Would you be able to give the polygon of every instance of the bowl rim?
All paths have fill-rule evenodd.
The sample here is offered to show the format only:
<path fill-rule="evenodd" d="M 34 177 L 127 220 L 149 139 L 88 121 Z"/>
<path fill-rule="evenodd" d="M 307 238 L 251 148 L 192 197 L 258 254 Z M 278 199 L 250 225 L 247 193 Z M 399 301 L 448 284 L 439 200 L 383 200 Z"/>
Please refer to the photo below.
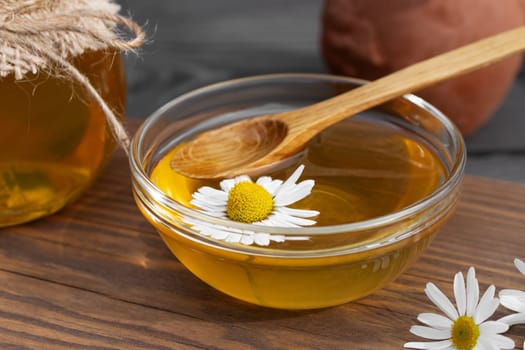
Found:
<path fill-rule="evenodd" d="M 139 150 L 144 136 L 152 126 L 169 110 L 178 104 L 199 95 L 221 89 L 230 86 L 258 82 L 269 82 L 274 80 L 293 79 L 310 79 L 329 82 L 338 82 L 356 84 L 365 84 L 366 80 L 349 77 L 327 74 L 305 73 L 279 73 L 277 74 L 265 74 L 233 79 L 208 85 L 185 93 L 169 101 L 147 117 L 133 136 L 129 151 L 129 160 L 133 180 L 149 193 L 160 204 L 184 216 L 188 216 L 205 222 L 243 231 L 262 232 L 269 234 L 311 236 L 344 233 L 373 229 L 398 222 L 430 207 L 438 202 L 457 187 L 461 180 L 464 172 L 466 160 L 466 147 L 462 134 L 452 121 L 435 107 L 423 99 L 413 94 L 405 94 L 401 98 L 425 110 L 437 118 L 451 137 L 458 154 L 457 158 L 452 164 L 448 178 L 429 195 L 399 211 L 382 216 L 362 221 L 344 224 L 294 228 L 282 227 L 274 227 L 236 222 L 211 216 L 183 205 L 170 198 L 153 183 L 142 167 Z M 404 240 L 412 235 L 403 235 Z"/>

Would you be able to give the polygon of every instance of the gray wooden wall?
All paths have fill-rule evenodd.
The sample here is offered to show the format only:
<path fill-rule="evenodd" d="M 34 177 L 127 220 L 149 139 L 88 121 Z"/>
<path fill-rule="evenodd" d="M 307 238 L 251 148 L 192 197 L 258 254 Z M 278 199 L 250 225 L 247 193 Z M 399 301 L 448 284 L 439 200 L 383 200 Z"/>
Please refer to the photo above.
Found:
<path fill-rule="evenodd" d="M 129 92 L 128 115 L 136 117 L 145 117 L 166 102 L 183 93 L 208 84 L 233 78 L 267 73 L 294 72 L 327 73 L 319 52 L 319 44 L 321 0 L 119 0 L 125 14 L 129 14 L 149 32 L 149 43 L 142 48 L 140 57 L 126 56 Z M 468 154 L 467 173 L 521 182 L 525 182 L 525 70 L 522 70 L 506 100 L 487 125 L 467 139 Z"/>

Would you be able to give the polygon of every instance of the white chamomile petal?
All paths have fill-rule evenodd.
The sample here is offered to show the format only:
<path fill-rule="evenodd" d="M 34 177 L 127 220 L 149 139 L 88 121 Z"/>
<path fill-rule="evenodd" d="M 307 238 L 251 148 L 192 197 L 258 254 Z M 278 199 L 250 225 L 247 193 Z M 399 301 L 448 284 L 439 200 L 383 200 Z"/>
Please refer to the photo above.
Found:
<path fill-rule="evenodd" d="M 256 180 L 256 184 L 258 184 L 264 187 L 268 184 L 272 182 L 273 181 L 271 177 L 267 176 L 261 176 Z"/>
<path fill-rule="evenodd" d="M 483 322 L 495 312 L 499 305 L 499 299 L 494 298 L 495 288 L 493 285 L 489 286 L 484 294 L 480 300 L 479 304 L 476 309 L 473 318 L 476 324 Z"/>
<path fill-rule="evenodd" d="M 202 225 L 202 222 L 198 220 L 194 219 L 190 217 L 183 217 L 183 221 L 188 224 L 193 226 L 196 230 L 202 231 L 203 227 L 211 227 L 208 225 Z"/>
<path fill-rule="evenodd" d="M 223 212 L 215 212 L 207 211 L 206 214 L 210 216 L 223 219 L 227 219 L 226 214 Z"/>
<path fill-rule="evenodd" d="M 303 241 L 308 240 L 311 238 L 308 236 L 281 236 L 283 237 L 288 241 Z"/>
<path fill-rule="evenodd" d="M 520 272 L 521 274 L 525 275 L 525 263 L 521 260 L 517 258 L 515 258 L 514 261 L 514 263 L 516 267 Z"/>
<path fill-rule="evenodd" d="M 211 235 L 212 238 L 222 240 L 226 240 L 230 236 L 230 232 L 218 229 L 213 229 L 213 227 L 210 231 Z"/>
<path fill-rule="evenodd" d="M 508 325 L 502 322 L 498 321 L 487 321 L 478 325 L 480 332 L 480 333 L 487 334 L 491 333 L 492 334 L 504 333 L 505 332 L 509 329 Z"/>
<path fill-rule="evenodd" d="M 200 201 L 198 200 L 192 200 L 191 199 L 190 204 L 200 209 L 206 213 L 207 214 L 219 212 L 225 212 L 224 207 L 222 206 L 218 206 Z"/>
<path fill-rule="evenodd" d="M 254 241 L 253 235 L 243 235 L 240 242 L 241 243 L 245 245 L 251 245 L 255 242 Z"/>
<path fill-rule="evenodd" d="M 241 182 L 252 182 L 251 178 L 249 176 L 245 175 L 240 175 L 242 176 L 239 176 L 234 179 L 236 185 L 237 184 Z"/>
<path fill-rule="evenodd" d="M 280 187 L 281 185 L 281 183 L 277 182 L 273 182 L 264 187 L 268 192 L 269 193 L 274 197 L 274 201 L 275 201 L 275 197 L 276 193 Z"/>
<path fill-rule="evenodd" d="M 290 188 L 286 190 L 282 190 L 278 191 L 278 192 L 274 198 L 275 204 L 278 206 L 284 206 L 292 204 L 301 200 L 310 194 L 312 189 L 313 185 L 303 185 L 303 183 L 309 181 L 307 180 L 304 181 L 293 188 Z"/>
<path fill-rule="evenodd" d="M 501 305 L 502 305 L 506 308 L 515 312 L 521 313 L 525 313 L 524 308 L 523 300 L 521 300 L 515 297 L 509 296 L 507 297 L 503 296 L 500 300 Z"/>
<path fill-rule="evenodd" d="M 295 227 L 302 226 L 310 226 L 315 224 L 316 222 L 313 220 L 306 219 L 304 218 L 296 217 L 288 215 L 280 214 L 279 217 L 281 221 L 281 222 L 285 222 L 287 225 Z"/>
<path fill-rule="evenodd" d="M 501 291 L 500 289 L 499 296 L 500 298 L 505 297 L 512 297 L 520 300 L 523 302 L 525 302 L 525 291 L 518 290 L 512 289 L 502 289 Z"/>
<path fill-rule="evenodd" d="M 211 216 L 217 218 L 222 218 L 226 219 L 226 213 L 217 209 L 218 210 L 212 209 L 202 209 L 201 212 L 207 214 L 205 215 Z"/>
<path fill-rule="evenodd" d="M 415 335 L 425 338 L 433 340 L 444 340 L 450 338 L 450 329 L 438 329 L 430 327 L 417 325 L 410 328 L 410 332 L 414 334 Z"/>
<path fill-rule="evenodd" d="M 202 195 L 223 200 L 225 202 L 227 201 L 228 195 L 225 191 L 219 190 L 213 188 L 208 186 L 205 186 L 200 188 L 199 189 L 197 193 L 203 194 Z"/>
<path fill-rule="evenodd" d="M 514 342 L 511 338 L 498 334 L 487 334 L 481 333 L 477 341 L 489 345 L 488 349 L 512 349 L 516 346 Z"/>
<path fill-rule="evenodd" d="M 454 278 L 454 291 L 456 302 L 457 308 L 459 315 L 465 315 L 466 309 L 466 290 L 464 278 L 462 272 L 457 272 Z"/>
<path fill-rule="evenodd" d="M 225 241 L 231 243 L 238 243 L 242 244 L 243 241 L 245 241 L 244 237 L 247 236 L 241 233 L 230 233 L 230 234 L 226 239 Z"/>
<path fill-rule="evenodd" d="M 226 238 L 229 234 L 228 232 L 210 227 L 202 226 L 201 229 L 201 233 L 204 235 L 209 236 L 215 239 L 221 240 L 226 239 Z"/>
<path fill-rule="evenodd" d="M 226 193 L 229 193 L 230 191 L 235 185 L 236 184 L 235 179 L 224 179 L 226 180 L 222 180 L 219 185 L 222 190 Z"/>
<path fill-rule="evenodd" d="M 226 206 L 226 202 L 224 201 L 217 201 L 214 197 L 210 200 L 205 196 L 201 194 L 198 193 L 194 193 L 191 200 L 190 199 L 190 204 L 194 205 L 195 207 L 202 208 L 217 208 L 221 209 L 225 211 Z"/>
<path fill-rule="evenodd" d="M 217 216 L 217 214 L 224 215 L 226 214 L 224 208 L 219 206 L 213 206 L 204 204 L 200 204 L 199 207 L 200 211 L 208 215 L 215 216 Z"/>
<path fill-rule="evenodd" d="M 193 206 L 199 209 L 206 210 L 214 210 L 212 211 L 224 210 L 224 205 L 218 205 L 211 202 L 205 201 L 202 200 L 197 197 L 194 197 L 189 203 Z"/>
<path fill-rule="evenodd" d="M 497 347 L 490 343 L 490 340 L 483 338 L 478 338 L 477 341 L 477 343 L 473 350 L 499 350 L 501 349 Z"/>
<path fill-rule="evenodd" d="M 429 326 L 439 329 L 449 329 L 450 331 L 450 326 L 451 328 L 453 321 L 448 318 L 438 314 L 432 313 L 422 313 L 418 315 L 417 319 L 421 322 Z"/>
<path fill-rule="evenodd" d="M 287 240 L 294 240 L 293 238 L 291 239 L 290 238 L 283 235 L 269 235 L 269 237 L 272 241 L 277 242 L 283 242 Z"/>
<path fill-rule="evenodd" d="M 203 205 L 219 206 L 223 207 L 227 204 L 227 200 L 213 196 L 206 196 L 205 194 L 201 193 L 194 193 L 193 195 L 192 204 L 198 206 L 205 204 Z"/>
<path fill-rule="evenodd" d="M 428 298 L 442 311 L 451 319 L 455 319 L 458 318 L 458 314 L 456 310 L 453 305 L 447 297 L 433 283 L 429 282 L 425 288 L 425 292 Z"/>
<path fill-rule="evenodd" d="M 312 190 L 315 184 L 315 181 L 313 180 L 305 180 L 296 185 L 298 186 L 296 188 L 297 191 L 310 193 Z"/>
<path fill-rule="evenodd" d="M 211 238 L 220 240 L 222 241 L 227 239 L 230 234 L 227 232 L 219 230 L 202 230 L 202 234 L 206 236 L 210 236 Z"/>
<path fill-rule="evenodd" d="M 511 310 L 518 312 L 525 312 L 525 292 L 517 290 L 505 289 L 499 292 L 500 303 L 505 307 Z"/>
<path fill-rule="evenodd" d="M 477 342 L 476 340 L 476 345 L 473 350 L 500 350 L 500 349 L 494 346 L 488 338 L 484 337 L 478 337 Z"/>
<path fill-rule="evenodd" d="M 298 218 L 286 215 L 273 215 L 266 219 L 262 221 L 255 223 L 260 225 L 276 227 L 282 227 L 297 228 L 303 226 L 307 226 L 315 224 L 315 221 L 301 218 Z"/>
<path fill-rule="evenodd" d="M 281 192 L 274 197 L 274 201 L 275 205 L 281 207 L 281 206 L 285 206 L 293 204 L 307 196 L 310 193 L 286 192 L 281 191 Z"/>
<path fill-rule="evenodd" d="M 450 340 L 441 340 L 443 341 L 423 342 L 408 342 L 404 344 L 405 349 L 406 348 L 418 349 L 439 350 L 454 350 L 454 349 Z"/>
<path fill-rule="evenodd" d="M 236 233 L 229 233 L 227 237 L 225 239 L 226 242 L 235 243 L 240 243 L 243 236 L 242 234 Z"/>
<path fill-rule="evenodd" d="M 270 236 L 269 234 L 261 233 L 255 233 L 253 237 L 255 243 L 260 246 L 268 246 L 270 242 Z"/>
<path fill-rule="evenodd" d="M 514 313 L 516 314 L 511 314 L 503 317 L 499 319 L 499 321 L 509 325 L 510 326 L 518 324 L 524 324 L 525 322 L 525 313 Z"/>
<path fill-rule="evenodd" d="M 297 226 L 291 225 L 279 219 L 281 218 L 274 216 L 270 216 L 270 217 L 264 220 L 257 223 L 256 224 L 264 226 L 277 227 L 295 227 Z"/>
<path fill-rule="evenodd" d="M 319 211 L 313 210 L 297 209 L 286 207 L 280 207 L 276 209 L 277 212 L 282 213 L 288 215 L 305 218 L 319 215 Z"/>
<path fill-rule="evenodd" d="M 282 180 L 273 180 L 269 177 L 265 176 L 258 179 L 256 183 L 260 185 L 274 197 L 276 193 L 282 184 Z"/>
<path fill-rule="evenodd" d="M 277 194 L 281 191 L 285 191 L 294 186 L 297 181 L 301 175 L 304 169 L 304 165 L 300 165 L 292 174 L 282 185 Z"/>
<path fill-rule="evenodd" d="M 472 316 L 476 309 L 479 298 L 479 284 L 475 276 L 475 269 L 472 267 L 470 267 L 467 274 L 467 281 L 466 286 L 467 296 L 466 315 Z"/>

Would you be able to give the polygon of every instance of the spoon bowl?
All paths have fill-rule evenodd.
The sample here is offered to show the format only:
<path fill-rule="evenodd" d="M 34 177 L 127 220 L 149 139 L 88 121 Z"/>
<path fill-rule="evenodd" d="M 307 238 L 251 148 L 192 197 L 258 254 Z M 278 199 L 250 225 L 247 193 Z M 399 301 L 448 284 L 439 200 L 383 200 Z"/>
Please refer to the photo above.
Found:
<path fill-rule="evenodd" d="M 226 176 L 229 169 L 234 169 L 241 167 L 248 163 L 254 163 L 263 158 L 280 144 L 288 134 L 288 126 L 283 122 L 269 115 L 244 120 L 221 128 L 212 130 L 198 136 L 186 146 L 181 147 L 176 158 L 172 159 L 171 166 L 175 168 L 180 167 L 187 168 L 196 167 L 207 171 L 201 175 L 209 178 L 211 173 L 215 176 Z M 228 165 L 228 169 L 223 168 L 226 163 Z M 242 149 L 243 155 L 238 154 Z M 210 139 L 215 140 L 210 143 Z"/>

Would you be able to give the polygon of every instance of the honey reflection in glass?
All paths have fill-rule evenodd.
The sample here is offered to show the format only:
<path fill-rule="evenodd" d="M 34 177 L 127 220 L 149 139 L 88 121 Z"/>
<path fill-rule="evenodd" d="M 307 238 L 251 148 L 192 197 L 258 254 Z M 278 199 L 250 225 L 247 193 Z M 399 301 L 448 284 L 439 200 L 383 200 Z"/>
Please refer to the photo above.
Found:
<path fill-rule="evenodd" d="M 0 226 L 12 225 L 32 220 L 57 211 L 80 195 L 92 182 L 107 159 L 113 147 L 112 136 L 108 130 L 105 117 L 100 107 L 81 85 L 65 77 L 55 77 L 41 72 L 16 81 L 12 75 L 0 79 Z M 119 118 L 123 117 L 125 101 L 125 83 L 122 63 L 118 54 L 99 51 L 85 53 L 71 61 L 86 76 Z"/>
<path fill-rule="evenodd" d="M 359 232 L 312 236 L 310 240 L 275 243 L 257 253 L 244 254 L 239 250 L 198 243 L 180 225 L 178 235 L 154 218 L 151 212 L 139 205 L 144 214 L 157 229 L 177 258 L 196 275 L 215 288 L 240 299 L 260 305 L 289 309 L 313 308 L 334 305 L 356 299 L 383 285 L 401 273 L 426 247 L 448 215 L 451 205 L 456 201 L 453 197 L 450 203 L 443 203 L 443 210 L 435 212 L 435 208 L 422 212 L 380 229 L 373 228 Z M 316 183 L 311 195 L 296 204 L 296 208 L 318 210 L 317 226 L 342 225 L 368 220 L 391 214 L 416 203 L 436 190 L 449 175 L 447 168 L 434 149 L 417 135 L 392 124 L 372 117 L 355 117 L 326 130 L 312 142 L 298 163 L 268 175 L 281 179 L 287 178 L 301 162 L 306 165 L 302 179 L 314 179 Z M 174 148 L 161 159 L 150 174 L 151 181 L 168 196 L 188 207 L 192 192 L 204 185 L 218 187 L 218 181 L 205 181 L 187 178 L 172 171 L 169 164 Z M 350 254 L 343 253 L 345 248 L 349 251 L 356 247 L 375 243 L 413 227 L 422 227 L 410 239 L 384 244 L 377 248 Z M 293 252 L 306 251 L 305 256 L 278 256 L 285 251 Z M 181 215 L 171 212 L 175 219 Z"/>

